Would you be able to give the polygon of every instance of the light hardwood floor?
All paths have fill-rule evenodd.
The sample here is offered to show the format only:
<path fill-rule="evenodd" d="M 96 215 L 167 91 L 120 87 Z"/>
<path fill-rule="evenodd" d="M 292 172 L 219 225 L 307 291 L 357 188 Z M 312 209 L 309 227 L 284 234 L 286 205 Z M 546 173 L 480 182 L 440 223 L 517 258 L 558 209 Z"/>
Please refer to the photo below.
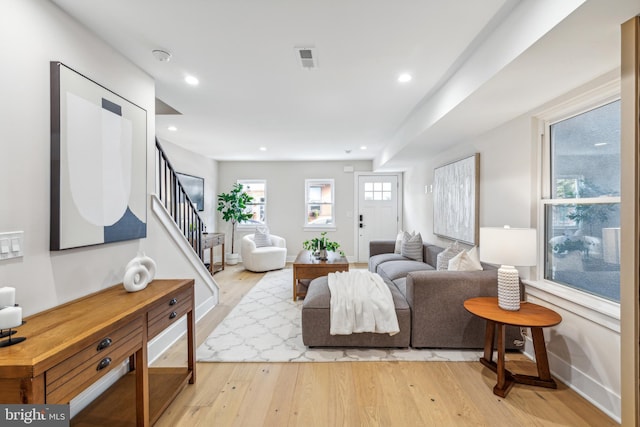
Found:
<path fill-rule="evenodd" d="M 619 425 L 561 382 L 556 390 L 516 384 L 504 400 L 491 392 L 496 380 L 495 374 L 476 362 L 342 362 L 338 363 L 197 363 L 197 383 L 187 387 L 161 417 L 156 426 L 387 426 L 612 426 Z M 247 272 L 240 266 L 229 267 L 214 276 L 220 287 L 220 303 L 197 324 L 196 344 L 200 345 L 215 327 L 263 275 Z M 186 341 L 180 340 L 157 361 L 154 366 L 186 365 Z M 522 355 L 509 353 L 509 367 L 519 372 L 533 373 L 534 365 Z"/>

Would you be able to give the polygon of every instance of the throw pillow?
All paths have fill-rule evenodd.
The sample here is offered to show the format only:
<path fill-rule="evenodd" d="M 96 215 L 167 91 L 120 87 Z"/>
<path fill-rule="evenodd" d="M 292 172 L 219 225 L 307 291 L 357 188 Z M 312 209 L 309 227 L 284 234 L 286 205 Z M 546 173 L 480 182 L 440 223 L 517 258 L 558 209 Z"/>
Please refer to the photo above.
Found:
<path fill-rule="evenodd" d="M 479 247 L 475 246 L 466 252 L 468 253 L 468 254 L 473 262 L 478 268 L 479 270 L 483 270 L 480 259 L 479 258 L 479 253 L 478 248 Z"/>
<path fill-rule="evenodd" d="M 403 236 L 401 247 L 401 255 L 407 258 L 415 260 L 421 262 L 423 261 L 423 244 L 422 239 L 420 233 L 412 234 L 405 232 Z"/>
<path fill-rule="evenodd" d="M 468 252 L 464 251 L 461 252 L 449 261 L 448 270 L 451 271 L 476 271 L 483 270 L 482 266 L 477 258 L 475 247 Z"/>
<path fill-rule="evenodd" d="M 400 231 L 397 236 L 396 239 L 394 253 L 397 254 L 401 254 L 401 249 L 404 232 L 402 231 Z"/>
<path fill-rule="evenodd" d="M 448 269 L 449 261 L 461 252 L 463 250 L 458 248 L 458 244 L 459 243 L 455 242 L 442 251 L 437 255 L 436 270 L 441 271 L 445 271 Z"/>
<path fill-rule="evenodd" d="M 268 247 L 273 245 L 270 236 L 268 228 L 264 227 L 256 228 L 254 235 L 254 242 L 257 248 L 264 247 Z"/>

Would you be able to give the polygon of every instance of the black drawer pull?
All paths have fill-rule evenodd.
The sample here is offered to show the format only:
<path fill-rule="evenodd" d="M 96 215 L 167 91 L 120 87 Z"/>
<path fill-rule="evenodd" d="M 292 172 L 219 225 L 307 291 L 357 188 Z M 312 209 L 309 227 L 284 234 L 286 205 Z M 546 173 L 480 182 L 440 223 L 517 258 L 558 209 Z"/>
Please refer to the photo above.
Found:
<path fill-rule="evenodd" d="M 170 313 L 169 318 L 169 319 L 173 319 L 177 316 L 177 312 L 175 311 L 174 311 Z"/>
<path fill-rule="evenodd" d="M 175 298 L 174 298 L 170 300 L 169 305 L 172 306 L 176 304 L 177 304 L 178 300 Z"/>
<path fill-rule="evenodd" d="M 111 364 L 112 360 L 110 357 L 106 357 L 100 361 L 96 369 L 98 371 L 99 371 L 107 367 Z"/>
<path fill-rule="evenodd" d="M 107 337 L 100 342 L 97 347 L 97 351 L 100 351 L 108 347 L 112 344 L 112 339 L 108 337 Z"/>

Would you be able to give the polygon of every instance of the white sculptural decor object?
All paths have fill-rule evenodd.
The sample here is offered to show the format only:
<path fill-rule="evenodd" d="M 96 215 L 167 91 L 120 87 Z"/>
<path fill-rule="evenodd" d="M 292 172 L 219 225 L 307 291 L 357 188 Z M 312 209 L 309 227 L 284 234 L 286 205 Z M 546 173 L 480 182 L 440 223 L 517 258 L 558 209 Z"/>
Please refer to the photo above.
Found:
<path fill-rule="evenodd" d="M 536 229 L 514 228 L 506 226 L 504 228 L 492 227 L 480 227 L 480 259 L 488 263 L 501 265 L 498 271 L 498 304 L 501 309 L 512 311 L 520 310 L 520 297 L 519 274 L 515 266 L 532 266 L 536 264 Z"/>
<path fill-rule="evenodd" d="M 125 268 L 125 274 L 123 280 L 123 287 L 129 292 L 135 292 L 143 289 L 154 279 L 156 272 L 156 265 L 154 261 L 143 253 L 140 253 L 129 262 Z"/>

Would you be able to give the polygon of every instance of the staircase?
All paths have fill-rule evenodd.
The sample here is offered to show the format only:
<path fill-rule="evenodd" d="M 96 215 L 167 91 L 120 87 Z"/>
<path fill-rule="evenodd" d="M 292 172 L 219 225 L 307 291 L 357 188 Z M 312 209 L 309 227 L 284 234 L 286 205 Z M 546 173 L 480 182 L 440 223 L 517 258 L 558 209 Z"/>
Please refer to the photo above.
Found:
<path fill-rule="evenodd" d="M 159 200 L 175 223 L 178 230 L 184 236 L 202 264 L 205 265 L 202 246 L 202 235 L 205 230 L 204 222 L 200 217 L 194 204 L 179 181 L 174 169 L 156 138 L 156 159 L 157 165 L 156 190 L 156 194 Z"/>

